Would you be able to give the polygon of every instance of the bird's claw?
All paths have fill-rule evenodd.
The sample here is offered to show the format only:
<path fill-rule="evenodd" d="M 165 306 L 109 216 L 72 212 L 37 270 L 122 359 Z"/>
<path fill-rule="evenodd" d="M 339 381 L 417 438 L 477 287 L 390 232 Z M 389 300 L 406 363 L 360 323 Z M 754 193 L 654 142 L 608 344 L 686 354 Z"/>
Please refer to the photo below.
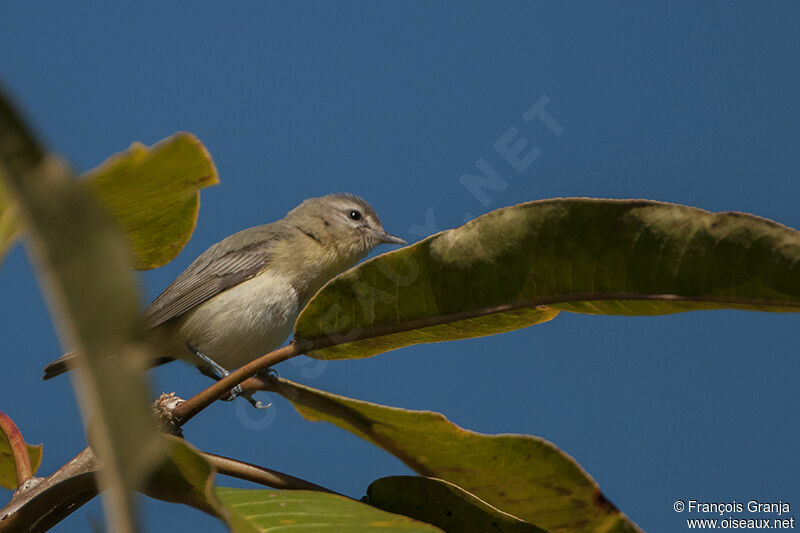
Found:
<path fill-rule="evenodd" d="M 206 367 L 200 367 L 201 371 L 214 379 L 219 380 L 230 375 L 230 371 L 224 368 L 199 350 L 191 345 L 187 343 L 187 347 L 191 351 L 207 365 Z M 222 398 L 225 401 L 233 401 L 236 397 L 241 397 L 248 401 L 255 409 L 266 409 L 272 406 L 272 401 L 265 404 L 253 398 L 253 392 L 243 392 L 241 385 L 237 384 L 226 396 Z"/>

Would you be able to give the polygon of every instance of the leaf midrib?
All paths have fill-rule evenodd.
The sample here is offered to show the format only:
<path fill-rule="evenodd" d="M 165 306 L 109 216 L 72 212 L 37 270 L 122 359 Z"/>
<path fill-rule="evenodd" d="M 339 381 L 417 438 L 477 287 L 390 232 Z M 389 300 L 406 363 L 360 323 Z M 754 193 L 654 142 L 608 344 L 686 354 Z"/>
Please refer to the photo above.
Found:
<path fill-rule="evenodd" d="M 580 293 L 540 297 L 525 299 L 510 303 L 491 306 L 486 306 L 455 313 L 406 321 L 398 323 L 362 328 L 362 333 L 355 337 L 344 342 L 338 342 L 326 336 L 297 339 L 302 351 L 309 352 L 326 348 L 336 345 L 341 345 L 439 325 L 522 309 L 566 303 L 598 301 L 653 301 L 676 302 L 693 302 L 732 306 L 740 306 L 771 308 L 795 308 L 800 310 L 800 302 L 779 300 L 710 296 L 706 295 L 696 296 L 669 294 L 604 293 Z M 334 333 L 338 337 L 347 336 L 346 332 Z"/>

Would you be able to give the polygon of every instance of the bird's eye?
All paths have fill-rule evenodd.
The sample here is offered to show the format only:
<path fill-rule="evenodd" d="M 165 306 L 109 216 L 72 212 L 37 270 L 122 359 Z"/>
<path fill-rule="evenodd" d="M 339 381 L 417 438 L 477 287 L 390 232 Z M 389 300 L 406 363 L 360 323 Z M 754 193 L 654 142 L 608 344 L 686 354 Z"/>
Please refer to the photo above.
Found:
<path fill-rule="evenodd" d="M 349 216 L 352 220 L 357 221 L 361 219 L 362 215 L 360 211 L 356 210 L 352 210 L 349 212 Z"/>

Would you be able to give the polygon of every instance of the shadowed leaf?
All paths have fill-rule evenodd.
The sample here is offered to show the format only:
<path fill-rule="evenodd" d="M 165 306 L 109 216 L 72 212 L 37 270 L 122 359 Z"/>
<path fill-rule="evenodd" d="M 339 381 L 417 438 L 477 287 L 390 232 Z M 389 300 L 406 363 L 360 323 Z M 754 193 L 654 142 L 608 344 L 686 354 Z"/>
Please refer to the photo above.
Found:
<path fill-rule="evenodd" d="M 283 379 L 272 379 L 270 389 L 289 399 L 301 414 L 309 420 L 330 422 L 382 448 L 397 457 L 419 474 L 449 481 L 498 509 L 549 531 L 572 532 L 633 532 L 639 529 L 610 502 L 606 499 L 593 479 L 570 457 L 552 444 L 540 438 L 522 435 L 486 435 L 466 430 L 454 424 L 438 413 L 395 408 L 347 398 L 293 383 Z"/>
<path fill-rule="evenodd" d="M 18 215 L 16 205 L 12 202 L 5 189 L 4 185 L 0 182 L 0 262 L 2 262 L 9 249 L 17 236 L 18 230 Z"/>
<path fill-rule="evenodd" d="M 313 298 L 296 321 L 294 338 L 312 348 L 312 358 L 349 358 L 369 356 L 411 344 L 459 339 L 509 331 L 551 319 L 561 310 L 594 314 L 655 315 L 694 310 L 729 308 L 779 312 L 800 311 L 800 232 L 768 220 L 741 213 L 712 213 L 695 208 L 644 200 L 577 199 L 540 200 L 493 211 L 456 229 L 442 232 L 415 244 L 367 261 L 332 280 Z"/>
<path fill-rule="evenodd" d="M 154 498 L 169 502 L 186 504 L 218 517 L 224 518 L 224 514 L 216 497 L 213 489 L 214 477 L 214 470 L 209 464 L 195 449 L 182 439 L 168 435 L 163 435 L 167 442 L 167 450 L 168 458 L 152 474 L 142 490 L 143 493 Z"/>
<path fill-rule="evenodd" d="M 367 489 L 368 503 L 385 511 L 405 515 L 436 526 L 447 532 L 479 531 L 513 533 L 541 533 L 546 531 L 499 510 L 453 484 L 440 479 L 412 476 L 393 476 L 375 480 Z"/>
<path fill-rule="evenodd" d="M 399 515 L 389 513 L 339 495 L 313 491 L 297 490 L 251 490 L 222 487 L 218 487 L 216 491 L 219 499 L 230 514 L 236 531 L 268 532 L 285 530 L 300 533 L 315 533 L 321 531 L 348 532 L 352 531 L 377 533 L 387 531 L 432 533 L 440 530 L 430 525 Z"/>
<path fill-rule="evenodd" d="M 44 150 L 24 123 L 0 85 L 0 155 L 7 172 L 16 173 L 23 173 L 34 166 L 38 165 L 44 156 Z M 1 262 L 18 233 L 19 224 L 18 217 L 18 209 L 5 184 L 0 179 L 0 260 Z"/>

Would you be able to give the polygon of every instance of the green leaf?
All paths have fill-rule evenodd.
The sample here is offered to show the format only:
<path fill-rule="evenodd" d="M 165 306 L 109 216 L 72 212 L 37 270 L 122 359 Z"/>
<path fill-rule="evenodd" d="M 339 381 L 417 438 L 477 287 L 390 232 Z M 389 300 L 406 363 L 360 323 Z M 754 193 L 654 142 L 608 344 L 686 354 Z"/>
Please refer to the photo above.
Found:
<path fill-rule="evenodd" d="M 217 172 L 210 155 L 201 142 L 191 134 L 182 132 L 173 135 L 148 148 L 137 142 L 127 150 L 111 157 L 101 165 L 83 175 L 82 181 L 96 197 L 116 218 L 131 246 L 134 257 L 134 268 L 141 270 L 156 268 L 171 261 L 187 243 L 195 227 L 199 208 L 199 189 L 219 183 Z M 19 233 L 20 227 L 16 206 L 0 184 L 0 261 Z"/>
<path fill-rule="evenodd" d="M 440 530 L 432 526 L 407 517 L 389 513 L 339 495 L 313 491 L 297 490 L 251 490 L 222 487 L 218 487 L 216 491 L 219 499 L 231 515 L 235 532 L 258 532 L 277 531 L 284 529 L 299 533 L 315 533 L 321 531 L 352 532 L 376 532 L 391 531 L 432 533 Z"/>
<path fill-rule="evenodd" d="M 309 420 L 330 422 L 382 448 L 397 457 L 419 474 L 448 481 L 504 512 L 553 532 L 633 532 L 639 529 L 605 497 L 593 479 L 569 456 L 552 444 L 540 438 L 522 435 L 486 435 L 466 430 L 454 424 L 438 413 L 395 408 L 347 398 L 293 383 L 283 379 L 271 379 L 271 389 L 289 399 L 301 414 Z"/>
<path fill-rule="evenodd" d="M 368 503 L 385 511 L 412 517 L 418 520 L 435 525 L 445 531 L 500 531 L 508 533 L 540 533 L 546 531 L 499 510 L 457 486 L 441 479 L 412 476 L 391 476 L 374 481 L 367 490 Z"/>
<path fill-rule="evenodd" d="M 205 458 L 184 440 L 165 435 L 168 441 L 168 459 L 152 476 L 142 491 L 149 496 L 168 502 L 186 504 L 213 515 L 225 521 L 229 528 L 236 533 L 254 533 L 274 527 L 286 527 L 299 531 L 317 531 L 323 528 L 332 528 L 336 531 L 390 530 L 431 532 L 439 530 L 400 516 L 392 515 L 374 508 L 338 495 L 312 491 L 282 490 L 247 490 L 213 486 L 216 471 Z"/>
<path fill-rule="evenodd" d="M 221 518 L 225 519 L 225 514 L 214 492 L 214 470 L 196 449 L 183 440 L 169 435 L 163 435 L 167 443 L 166 447 L 168 456 L 161 466 L 154 471 L 141 491 L 151 497 L 168 502 L 185 504 Z"/>
<path fill-rule="evenodd" d="M 15 463 L 8 441 L 4 434 L 0 433 L 0 487 L 13 490 L 17 489 L 17 483 Z M 35 474 L 41 464 L 42 456 L 42 444 L 32 445 L 26 443 L 28 453 L 32 470 Z"/>
<path fill-rule="evenodd" d="M 198 139 L 188 133 L 178 133 L 148 148 L 136 142 L 127 150 L 111 157 L 101 165 L 82 176 L 91 191 L 115 217 L 124 230 L 133 250 L 136 268 L 141 270 L 156 268 L 172 260 L 188 241 L 195 227 L 199 206 L 199 189 L 218 183 L 217 172 L 209 153 Z"/>
<path fill-rule="evenodd" d="M 42 445 L 32 445 L 25 443 L 19 430 L 12 420 L 4 413 L 0 412 L 0 487 L 13 490 L 17 489 L 20 484 L 17 475 L 17 466 L 14 451 L 11 440 L 13 439 L 21 454 L 27 453 L 31 474 L 35 473 L 41 464 L 42 454 Z"/>
<path fill-rule="evenodd" d="M 139 312 L 139 293 L 131 266 L 128 249 L 112 218 L 104 212 L 83 186 L 72 179 L 69 171 L 60 159 L 30 148 L 32 136 L 0 94 L 0 180 L 17 205 L 29 234 L 26 243 L 43 285 L 54 321 L 66 348 L 77 352 L 81 361 L 76 389 L 85 418 L 92 418 L 92 444 L 107 466 L 100 473 L 108 489 L 106 497 L 111 529 L 122 532 L 132 530 L 135 516 L 129 491 L 137 487 L 164 456 L 163 444 L 150 413 L 148 390 L 142 373 L 146 361 L 155 358 L 146 342 Z"/>
<path fill-rule="evenodd" d="M 295 339 L 311 349 L 312 358 L 363 358 L 411 344 L 459 339 L 509 331 L 551 319 L 561 310 L 594 314 L 655 315 L 694 310 L 727 308 L 787 312 L 800 311 L 800 232 L 759 217 L 738 213 L 712 213 L 696 208 L 644 200 L 611 200 L 577 198 L 535 201 L 493 211 L 453 230 L 442 232 L 413 245 L 369 260 L 332 280 L 308 303 L 295 324 Z"/>

